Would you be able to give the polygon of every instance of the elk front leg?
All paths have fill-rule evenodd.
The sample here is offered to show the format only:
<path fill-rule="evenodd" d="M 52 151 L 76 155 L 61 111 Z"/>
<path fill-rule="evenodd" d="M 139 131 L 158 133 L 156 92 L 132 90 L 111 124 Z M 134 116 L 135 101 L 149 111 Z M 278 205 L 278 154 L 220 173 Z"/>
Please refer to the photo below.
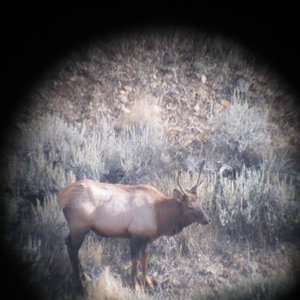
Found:
<path fill-rule="evenodd" d="M 146 247 L 147 243 L 146 239 L 145 238 L 137 237 L 131 237 L 130 242 L 130 247 L 132 266 L 132 273 L 131 271 L 132 282 L 133 288 L 136 290 L 140 290 L 140 288 L 137 277 L 138 267 L 139 264 L 141 251 Z"/>
<path fill-rule="evenodd" d="M 142 274 L 142 282 L 144 286 L 149 286 L 147 287 L 153 288 L 154 284 L 154 280 L 148 276 L 147 275 L 148 260 L 150 248 L 150 243 L 146 243 L 144 247 L 142 248 L 141 252 L 141 256 Z"/>

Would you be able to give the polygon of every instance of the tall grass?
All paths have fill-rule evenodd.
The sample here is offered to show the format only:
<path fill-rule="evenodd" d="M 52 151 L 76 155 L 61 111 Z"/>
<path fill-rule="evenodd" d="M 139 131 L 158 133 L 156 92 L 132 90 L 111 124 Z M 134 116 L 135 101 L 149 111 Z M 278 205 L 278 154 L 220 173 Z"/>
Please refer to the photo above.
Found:
<path fill-rule="evenodd" d="M 120 278 L 115 278 L 108 267 L 107 267 L 95 281 L 91 285 L 89 289 L 88 298 L 90 300 L 124 300 L 150 300 L 151 298 L 147 295 L 143 293 L 134 293 L 127 288 L 123 288 Z"/>

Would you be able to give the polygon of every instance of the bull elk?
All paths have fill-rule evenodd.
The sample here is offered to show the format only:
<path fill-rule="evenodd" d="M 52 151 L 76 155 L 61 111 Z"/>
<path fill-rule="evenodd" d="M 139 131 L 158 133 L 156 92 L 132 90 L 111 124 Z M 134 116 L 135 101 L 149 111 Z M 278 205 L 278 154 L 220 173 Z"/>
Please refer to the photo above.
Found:
<path fill-rule="evenodd" d="M 205 225 L 210 223 L 210 219 L 203 210 L 200 205 L 198 197 L 198 189 L 201 184 L 200 177 L 204 162 L 203 160 L 200 167 L 197 183 L 192 189 L 184 191 L 181 187 L 179 181 L 180 172 L 176 180 L 180 190 L 174 189 L 172 197 L 168 197 L 150 185 L 127 185 L 103 183 L 87 180 L 77 181 L 61 191 L 58 196 L 58 200 L 69 226 L 70 232 L 66 240 L 67 248 L 73 271 L 73 275 L 78 287 L 82 290 L 80 275 L 82 268 L 78 257 L 78 253 L 86 234 L 91 230 L 103 237 L 117 237 L 130 239 L 130 249 L 132 265 L 131 277 L 134 289 L 138 289 L 137 269 L 140 260 L 142 271 L 142 285 L 153 287 L 153 281 L 147 275 L 147 262 L 150 244 L 160 236 L 172 236 L 180 232 L 184 228 L 195 222 Z"/>

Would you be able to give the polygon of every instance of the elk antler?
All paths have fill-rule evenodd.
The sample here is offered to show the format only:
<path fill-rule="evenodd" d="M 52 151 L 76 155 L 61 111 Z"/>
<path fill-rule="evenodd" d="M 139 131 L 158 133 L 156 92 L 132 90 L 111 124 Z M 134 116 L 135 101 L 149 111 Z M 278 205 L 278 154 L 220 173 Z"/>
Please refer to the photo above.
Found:
<path fill-rule="evenodd" d="M 188 196 L 184 191 L 180 185 L 179 180 L 180 174 L 181 176 L 181 171 L 179 171 L 177 178 L 177 183 L 180 189 L 184 195 Z"/>
<path fill-rule="evenodd" d="M 199 173 L 197 181 L 196 187 L 198 187 L 200 183 L 200 178 L 203 167 L 205 163 L 205 160 L 203 160 L 200 165 L 199 169 Z"/>

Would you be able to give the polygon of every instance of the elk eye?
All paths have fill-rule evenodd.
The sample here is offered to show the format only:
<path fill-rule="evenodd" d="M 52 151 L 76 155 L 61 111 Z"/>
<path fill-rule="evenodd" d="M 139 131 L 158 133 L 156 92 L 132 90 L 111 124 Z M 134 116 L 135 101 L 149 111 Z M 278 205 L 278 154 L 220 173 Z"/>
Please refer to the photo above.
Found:
<path fill-rule="evenodd" d="M 188 201 L 187 204 L 188 207 L 193 209 L 194 208 L 192 202 L 190 201 Z"/>

